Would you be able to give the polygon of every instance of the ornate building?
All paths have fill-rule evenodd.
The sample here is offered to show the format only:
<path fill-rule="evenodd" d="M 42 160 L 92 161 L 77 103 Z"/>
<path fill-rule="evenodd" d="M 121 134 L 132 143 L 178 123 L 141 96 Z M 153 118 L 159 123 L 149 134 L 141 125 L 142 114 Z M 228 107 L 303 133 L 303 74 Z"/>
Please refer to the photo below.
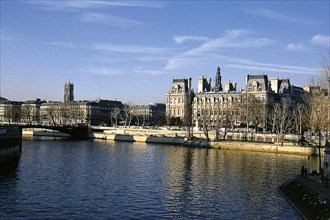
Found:
<path fill-rule="evenodd" d="M 247 124 L 258 124 L 266 129 L 267 118 L 267 107 L 279 103 L 286 103 L 290 108 L 299 103 L 305 102 L 302 97 L 305 92 L 302 88 L 291 85 L 290 80 L 286 79 L 273 78 L 269 80 L 267 75 L 263 74 L 257 75 L 247 75 L 245 89 L 238 91 L 236 82 L 226 82 L 224 88 L 222 85 L 222 78 L 219 66 L 216 71 L 214 85 L 212 88 L 212 79 L 201 75 L 198 79 L 198 83 L 196 93 L 193 93 L 191 89 L 191 79 L 174 79 L 172 83 L 170 91 L 166 95 L 166 113 L 167 119 L 174 117 L 180 117 L 182 120 L 191 111 L 192 116 L 191 120 L 195 127 L 199 128 L 204 127 L 213 127 L 232 126 L 230 127 L 238 126 L 242 123 Z M 191 99 L 191 106 L 188 104 Z"/>
<path fill-rule="evenodd" d="M 197 93 L 194 96 L 192 105 L 193 111 L 193 123 L 196 128 L 205 127 L 222 127 L 224 122 L 229 120 L 229 117 L 236 123 L 238 120 L 237 109 L 240 96 L 240 92 L 236 92 L 236 83 L 228 82 L 225 85 L 225 90 L 223 90 L 221 79 L 220 67 L 218 67 L 216 73 L 215 80 L 215 84 L 213 89 L 211 83 L 211 78 L 206 78 L 203 76 L 199 77 Z"/>
<path fill-rule="evenodd" d="M 168 121 L 172 118 L 179 118 L 184 121 L 184 120 L 188 120 L 187 118 L 191 114 L 190 109 L 191 111 L 191 103 L 193 96 L 193 92 L 191 88 L 191 78 L 186 79 L 186 78 L 182 79 L 173 79 L 173 81 L 170 90 L 166 95 L 166 116 Z"/>

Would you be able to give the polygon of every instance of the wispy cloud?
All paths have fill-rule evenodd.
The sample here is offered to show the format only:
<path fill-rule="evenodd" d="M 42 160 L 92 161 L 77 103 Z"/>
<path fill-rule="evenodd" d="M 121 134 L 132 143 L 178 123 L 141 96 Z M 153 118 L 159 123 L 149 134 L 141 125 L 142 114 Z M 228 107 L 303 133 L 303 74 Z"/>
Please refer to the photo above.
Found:
<path fill-rule="evenodd" d="M 255 37 L 256 33 L 250 30 L 242 29 L 230 30 L 225 32 L 220 38 L 208 39 L 201 43 L 199 47 L 192 48 L 183 52 L 170 57 L 164 67 L 164 70 L 171 71 L 178 71 L 195 68 L 202 68 L 211 64 L 218 65 L 220 61 L 222 66 L 240 69 L 251 70 L 256 70 L 265 72 L 284 73 L 310 75 L 317 73 L 319 69 L 297 66 L 292 66 L 277 64 L 259 62 L 247 59 L 243 59 L 238 57 L 227 56 L 222 48 L 239 49 L 254 49 L 258 47 L 262 47 L 274 45 L 275 40 L 263 37 Z M 287 49 L 293 51 L 303 50 L 307 49 L 303 44 L 292 44 L 287 45 Z"/>
<path fill-rule="evenodd" d="M 306 47 L 299 43 L 292 43 L 288 44 L 286 48 L 288 51 L 295 52 L 303 51 L 307 50 L 307 47 Z"/>
<path fill-rule="evenodd" d="M 249 70 L 256 70 L 264 72 L 286 73 L 294 74 L 311 75 L 318 73 L 319 69 L 299 66 L 284 65 L 278 64 L 265 63 L 259 62 L 243 59 L 237 59 L 233 58 L 231 62 L 226 65 L 229 67 L 242 69 Z"/>
<path fill-rule="evenodd" d="M 230 48 L 234 49 L 249 48 L 261 47 L 271 45 L 275 43 L 276 42 L 272 39 L 266 38 L 258 38 L 250 37 L 250 36 L 253 32 L 249 30 L 243 29 L 239 29 L 235 30 L 230 30 L 225 32 L 222 37 L 211 39 L 202 44 L 198 47 L 190 50 L 191 51 L 187 51 L 187 53 L 192 54 L 214 51 L 220 48 Z"/>
<path fill-rule="evenodd" d="M 175 37 L 174 35 L 174 40 L 177 44 L 181 44 L 188 41 L 205 41 L 209 39 L 208 37 L 198 36 L 182 36 L 176 35 Z"/>
<path fill-rule="evenodd" d="M 153 75 L 153 76 L 165 74 L 167 73 L 166 71 L 157 69 L 146 69 L 145 67 L 141 66 L 130 66 L 126 68 L 121 68 L 119 69 L 111 67 L 107 67 L 98 65 L 91 65 L 84 68 L 79 69 L 80 72 L 82 72 L 95 75 L 114 76 L 127 76 L 132 74 L 132 73 L 136 75 Z"/>
<path fill-rule="evenodd" d="M 98 0 L 70 1 L 71 0 L 63 1 L 50 1 L 44 0 L 42 1 L 29 1 L 30 3 L 40 5 L 48 9 L 53 10 L 68 10 L 72 11 L 84 9 L 96 9 L 112 7 L 135 7 L 156 8 L 161 8 L 165 6 L 164 2 L 154 1 L 106 1 Z"/>
<path fill-rule="evenodd" d="M 117 16 L 104 14 L 100 13 L 87 13 L 82 15 L 81 19 L 83 22 L 92 23 L 100 23 L 108 25 L 123 27 L 130 27 L 137 26 L 145 24 L 143 23 L 138 21 L 125 18 Z"/>
<path fill-rule="evenodd" d="M 329 47 L 330 43 L 330 36 L 322 35 L 316 35 L 312 37 L 311 42 L 311 43 L 316 45 L 327 46 Z"/>
<path fill-rule="evenodd" d="M 106 67 L 100 66 L 87 66 L 87 67 L 80 69 L 79 70 L 79 71 L 91 74 L 100 75 L 109 75 L 107 76 L 116 75 L 126 75 L 127 73 L 128 72 L 121 70 L 123 69 L 118 69 Z"/>
<path fill-rule="evenodd" d="M 43 44 L 47 45 L 59 47 L 66 48 L 75 49 L 79 47 L 71 42 L 46 42 Z"/>
<path fill-rule="evenodd" d="M 91 49 L 102 51 L 112 52 L 125 53 L 131 53 L 148 54 L 152 54 L 167 53 L 170 51 L 169 50 L 165 48 L 155 47 L 144 46 L 130 45 L 120 45 L 110 44 L 94 43 L 96 44 L 92 44 Z"/>
<path fill-rule="evenodd" d="M 301 18 L 298 18 L 287 15 L 277 12 L 273 10 L 267 9 L 261 8 L 263 9 L 249 10 L 248 9 L 247 13 L 257 16 L 259 16 L 274 19 L 286 22 L 296 23 L 303 24 L 315 24 L 315 22 L 306 20 Z"/>

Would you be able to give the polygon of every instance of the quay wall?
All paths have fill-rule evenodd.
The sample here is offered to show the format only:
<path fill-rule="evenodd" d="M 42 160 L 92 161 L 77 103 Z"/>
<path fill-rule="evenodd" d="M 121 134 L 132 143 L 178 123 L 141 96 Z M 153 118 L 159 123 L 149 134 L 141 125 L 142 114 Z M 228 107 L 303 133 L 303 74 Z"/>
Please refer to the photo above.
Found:
<path fill-rule="evenodd" d="M 288 154 L 304 155 L 309 156 L 314 155 L 318 155 L 318 149 L 314 147 L 310 147 L 306 146 L 302 147 L 294 143 L 285 142 L 283 146 L 276 142 L 274 135 L 268 135 L 254 134 L 253 136 L 245 135 L 243 138 L 243 135 L 239 133 L 228 133 L 229 140 L 225 141 L 212 141 L 208 142 L 200 141 L 183 141 L 187 131 L 175 130 L 159 130 L 135 128 L 117 128 L 101 127 L 105 132 L 93 132 L 90 137 L 93 138 L 103 139 L 117 141 L 144 142 L 155 143 L 182 144 L 186 146 L 221 149 L 226 150 L 239 150 L 259 152 L 279 153 Z M 194 131 L 194 136 L 205 138 L 204 133 L 200 131 Z M 294 140 L 295 136 L 287 136 L 286 140 L 290 139 Z M 321 155 L 324 155 L 324 149 L 321 149 Z M 235 138 L 239 139 L 236 141 L 228 141 Z M 256 139 L 260 142 L 255 142 Z"/>
<path fill-rule="evenodd" d="M 119 134 L 110 134 L 99 132 L 93 132 L 90 137 L 93 138 L 98 139 L 102 139 L 116 141 L 138 142 L 153 143 L 172 144 L 183 144 L 184 140 L 184 137 L 173 137 L 157 136 L 139 135 Z"/>
<path fill-rule="evenodd" d="M 213 148 L 229 150 L 240 150 L 245 151 L 264 152 L 275 153 L 290 154 L 305 155 L 309 156 L 314 155 L 318 155 L 318 149 L 310 147 L 293 146 L 283 145 L 283 146 L 276 144 L 261 143 L 249 142 L 227 141 L 223 141 L 221 142 L 210 142 L 210 146 Z M 321 150 L 321 155 L 323 155 L 325 151 Z"/>
<path fill-rule="evenodd" d="M 171 130 L 169 129 L 144 129 L 140 127 L 111 127 L 93 126 L 92 129 L 102 130 L 104 133 L 137 135 L 154 135 L 156 136 L 163 135 L 167 137 L 174 137 L 179 136 L 184 137 L 187 135 L 187 131 L 176 129 Z M 250 141 L 272 143 L 280 143 L 281 141 L 279 137 L 273 134 L 261 134 L 237 132 L 227 132 L 226 140 L 235 141 Z M 297 145 L 299 137 L 298 135 L 286 135 L 284 141 L 285 144 Z M 193 130 L 192 135 L 197 138 L 204 139 L 206 138 L 204 132 L 199 130 Z M 208 132 L 208 137 L 209 135 L 210 140 L 216 140 L 216 135 L 214 130 Z M 224 138 L 224 132 L 221 132 L 219 137 L 222 141 Z"/>

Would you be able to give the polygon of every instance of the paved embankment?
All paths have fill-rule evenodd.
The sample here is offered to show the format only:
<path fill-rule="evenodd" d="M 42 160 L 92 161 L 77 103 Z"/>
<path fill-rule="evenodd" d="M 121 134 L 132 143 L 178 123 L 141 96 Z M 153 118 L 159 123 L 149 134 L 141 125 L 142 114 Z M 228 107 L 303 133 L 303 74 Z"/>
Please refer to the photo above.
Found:
<path fill-rule="evenodd" d="M 186 138 L 177 136 L 177 137 L 156 136 L 152 135 L 140 135 L 120 134 L 111 134 L 99 132 L 93 132 L 90 137 L 96 139 L 102 139 L 116 141 L 138 142 L 152 143 L 169 144 L 184 144 L 184 139 Z"/>
<path fill-rule="evenodd" d="M 320 180 L 314 179 L 310 179 L 314 177 L 305 176 L 303 179 L 299 176 L 295 176 L 280 186 L 279 189 L 283 195 L 297 210 L 305 219 L 311 219 L 326 220 L 330 219 L 330 190 L 325 182 Z"/>
<path fill-rule="evenodd" d="M 283 146 L 273 141 L 277 140 L 274 135 L 256 134 L 247 137 L 246 139 L 251 141 L 238 141 L 244 139 L 241 133 L 228 133 L 227 137 L 234 140 L 239 140 L 237 141 L 222 141 L 218 142 L 214 141 L 209 142 L 201 141 L 183 141 L 187 131 L 175 130 L 161 130 L 151 129 L 131 128 L 95 127 L 105 132 L 94 132 L 91 134 L 91 138 L 104 139 L 118 141 L 143 142 L 156 143 L 182 144 L 186 146 L 196 147 L 224 149 L 227 150 L 240 150 L 258 152 L 264 152 L 279 153 L 303 155 L 318 155 L 318 150 L 314 147 L 302 147 L 293 143 L 285 142 Z M 200 131 L 194 131 L 194 137 L 202 137 L 203 133 Z M 292 135 L 287 137 L 287 139 L 294 139 Z M 325 154 L 323 148 L 321 151 L 321 155 Z M 261 142 L 266 140 L 268 143 Z"/>
<path fill-rule="evenodd" d="M 221 141 L 219 142 L 211 142 L 210 144 L 212 148 L 222 149 L 229 150 L 239 150 L 248 151 L 261 152 L 282 153 L 289 154 L 310 155 L 315 155 L 319 152 L 315 148 L 309 147 L 291 146 L 286 145 L 282 146 L 277 144 L 265 143 L 248 142 L 228 141 Z"/>

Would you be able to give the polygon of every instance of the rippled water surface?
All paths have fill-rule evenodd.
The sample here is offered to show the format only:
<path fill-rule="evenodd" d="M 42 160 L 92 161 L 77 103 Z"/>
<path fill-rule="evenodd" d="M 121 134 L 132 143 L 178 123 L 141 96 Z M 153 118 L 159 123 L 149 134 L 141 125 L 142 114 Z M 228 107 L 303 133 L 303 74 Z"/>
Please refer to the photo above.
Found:
<path fill-rule="evenodd" d="M 297 174 L 303 164 L 307 165 L 307 157 L 303 156 L 282 155 L 211 149 L 196 149 L 176 146 L 135 143 L 96 141 L 42 140 L 24 140 L 22 157 L 16 170 L 12 175 L 0 177 L 0 219 L 15 219 L 19 218 L 30 219 L 78 219 L 129 219 L 133 218 L 146 219 L 233 219 L 241 218 L 250 219 L 300 219 L 299 215 L 278 192 L 277 187 L 293 175 Z"/>

